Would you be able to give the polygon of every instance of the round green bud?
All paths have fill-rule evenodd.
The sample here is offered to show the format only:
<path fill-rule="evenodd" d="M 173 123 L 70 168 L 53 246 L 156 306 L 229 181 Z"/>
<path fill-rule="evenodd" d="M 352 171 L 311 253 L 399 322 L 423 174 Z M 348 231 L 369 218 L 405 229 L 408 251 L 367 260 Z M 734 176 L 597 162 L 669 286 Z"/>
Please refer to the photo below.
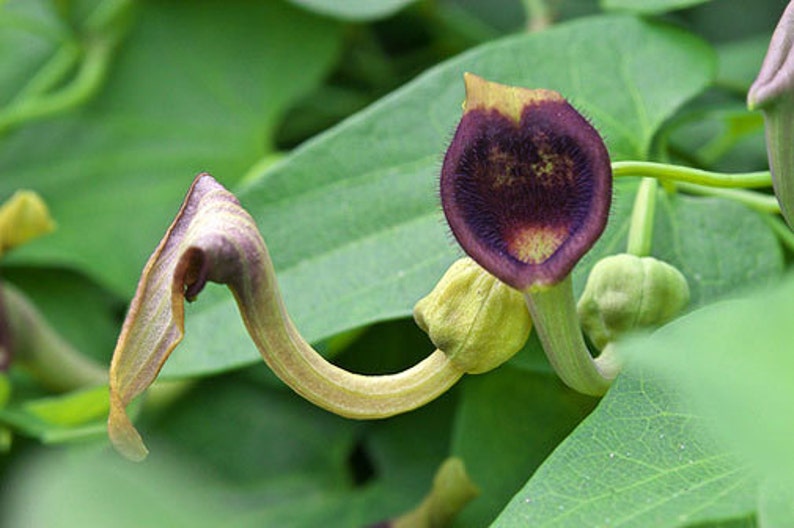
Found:
<path fill-rule="evenodd" d="M 640 257 L 629 254 L 618 254 L 601 259 L 592 269 L 577 307 L 582 326 L 594 344 L 601 349 L 621 335 L 634 329 L 660 325 L 676 317 L 689 301 L 689 288 L 685 277 L 675 267 L 651 257 Z"/>
<path fill-rule="evenodd" d="M 433 291 L 415 305 L 414 316 L 416 322 L 429 336 L 436 347 L 448 355 L 451 361 L 463 371 L 472 374 L 487 372 L 504 363 L 524 346 L 531 330 L 532 323 L 522 294 L 494 277 L 469 258 L 463 258 L 452 264 Z"/>

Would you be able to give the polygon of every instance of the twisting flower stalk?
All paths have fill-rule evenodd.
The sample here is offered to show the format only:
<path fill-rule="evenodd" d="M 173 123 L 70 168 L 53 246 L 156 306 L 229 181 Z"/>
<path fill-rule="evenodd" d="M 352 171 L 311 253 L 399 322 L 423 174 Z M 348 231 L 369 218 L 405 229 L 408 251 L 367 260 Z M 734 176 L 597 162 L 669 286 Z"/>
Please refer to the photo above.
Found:
<path fill-rule="evenodd" d="M 139 460 L 147 455 L 146 447 L 126 414 L 126 406 L 153 382 L 170 353 L 182 339 L 184 330 L 184 299 L 194 300 L 209 280 L 227 285 L 233 293 L 247 329 L 266 362 L 277 375 L 299 394 L 321 407 L 350 418 L 381 418 L 415 409 L 442 394 L 465 373 L 441 351 L 437 350 L 414 367 L 393 375 L 369 376 L 351 373 L 329 363 L 304 340 L 292 322 L 281 299 L 272 262 L 254 221 L 233 195 L 205 173 L 195 179 L 176 218 L 145 267 L 113 355 L 110 371 L 110 413 L 108 421 L 109 436 L 115 447 L 128 458 Z"/>
<path fill-rule="evenodd" d="M 453 234 L 466 252 L 483 267 L 509 285 L 523 292 L 535 327 L 551 364 L 566 384 L 585 394 L 602 395 L 618 371 L 613 359 L 603 355 L 594 361 L 584 341 L 577 316 L 570 275 L 571 270 L 599 237 L 606 225 L 611 198 L 612 174 L 607 150 L 599 134 L 559 93 L 547 90 L 532 90 L 493 83 L 471 74 L 465 74 L 466 98 L 464 113 L 445 158 L 440 181 L 442 205 Z"/>

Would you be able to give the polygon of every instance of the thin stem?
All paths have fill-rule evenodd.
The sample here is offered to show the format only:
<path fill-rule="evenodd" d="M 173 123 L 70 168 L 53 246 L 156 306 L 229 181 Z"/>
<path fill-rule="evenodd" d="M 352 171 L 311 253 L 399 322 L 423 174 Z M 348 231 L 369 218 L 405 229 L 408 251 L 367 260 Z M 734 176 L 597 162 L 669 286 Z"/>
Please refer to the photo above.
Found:
<path fill-rule="evenodd" d="M 546 289 L 523 292 L 533 323 L 551 365 L 566 385 L 584 394 L 595 396 L 601 396 L 606 392 L 619 370 L 619 366 L 612 356 L 600 356 L 596 360 L 591 356 L 583 337 L 578 318 L 570 274 L 565 280 Z"/>
<path fill-rule="evenodd" d="M 86 49 L 85 56 L 73 81 L 68 85 L 60 90 L 50 94 L 46 94 L 25 98 L 5 108 L 0 114 L 0 133 L 5 132 L 12 127 L 34 119 L 38 119 L 74 108 L 91 98 L 97 91 L 105 78 L 111 57 L 114 41 L 108 38 L 96 38 L 89 43 Z"/>
<path fill-rule="evenodd" d="M 536 32 L 545 29 L 551 25 L 553 18 L 552 11 L 548 5 L 546 0 L 523 0 L 524 9 L 526 14 L 526 27 L 528 32 Z"/>
<path fill-rule="evenodd" d="M 635 200 L 632 213 L 629 230 L 627 248 L 627 252 L 640 257 L 649 255 L 651 250 L 653 234 L 653 228 L 655 213 L 656 197 L 658 186 L 657 180 L 647 177 L 641 181 Z"/>
<path fill-rule="evenodd" d="M 736 201 L 760 212 L 776 214 L 780 214 L 780 206 L 775 196 L 768 195 L 746 190 L 717 188 L 681 182 L 676 185 L 680 190 L 699 195 L 720 197 Z"/>
<path fill-rule="evenodd" d="M 11 106 L 27 99 L 39 96 L 63 81 L 66 75 L 73 69 L 80 58 L 81 52 L 80 47 L 75 41 L 70 41 L 61 46 L 58 50 L 39 70 L 9 104 Z"/>
<path fill-rule="evenodd" d="M 773 215 L 764 215 L 762 218 L 764 219 L 783 245 L 791 251 L 794 252 L 794 232 L 788 226 L 788 225 L 777 216 Z"/>
<path fill-rule="evenodd" d="M 681 166 L 650 162 L 630 161 L 612 162 L 613 177 L 640 176 L 651 177 L 661 181 L 667 181 L 689 183 L 712 187 L 731 188 L 764 188 L 772 185 L 771 175 L 768 171 L 730 174 L 713 172 Z"/>

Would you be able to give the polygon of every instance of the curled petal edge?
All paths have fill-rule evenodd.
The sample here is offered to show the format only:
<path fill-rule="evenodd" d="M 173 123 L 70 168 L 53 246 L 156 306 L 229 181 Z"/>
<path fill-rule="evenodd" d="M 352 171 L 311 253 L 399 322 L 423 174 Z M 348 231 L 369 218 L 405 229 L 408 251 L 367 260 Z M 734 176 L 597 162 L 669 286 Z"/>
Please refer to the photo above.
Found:
<path fill-rule="evenodd" d="M 360 419 L 384 418 L 420 407 L 448 390 L 464 374 L 438 349 L 413 367 L 397 374 L 368 376 L 349 372 L 328 362 L 304 340 L 290 319 L 281 297 L 269 253 L 254 221 L 235 197 L 208 174 L 202 173 L 196 177 L 175 219 L 145 266 L 114 352 L 109 375 L 110 405 L 108 432 L 113 446 L 128 459 L 141 460 L 148 454 L 142 439 L 126 413 L 127 405 L 153 383 L 165 362 L 184 336 L 184 300 L 194 300 L 208 280 L 227 285 L 233 294 L 248 332 L 268 366 L 288 385 L 299 394 L 319 406 L 345 417 Z"/>

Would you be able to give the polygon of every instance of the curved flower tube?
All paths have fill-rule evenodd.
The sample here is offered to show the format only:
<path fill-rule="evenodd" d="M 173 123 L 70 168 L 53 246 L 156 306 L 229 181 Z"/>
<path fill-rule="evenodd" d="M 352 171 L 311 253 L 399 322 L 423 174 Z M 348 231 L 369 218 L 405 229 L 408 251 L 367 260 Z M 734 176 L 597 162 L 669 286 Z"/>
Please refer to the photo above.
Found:
<path fill-rule="evenodd" d="M 184 331 L 184 299 L 193 301 L 208 281 L 226 284 L 233 293 L 246 327 L 268 366 L 296 392 L 321 407 L 346 417 L 363 419 L 387 417 L 414 409 L 432 400 L 450 388 L 464 373 L 439 349 L 411 369 L 392 375 L 367 376 L 348 372 L 328 362 L 303 339 L 291 320 L 281 299 L 272 262 L 254 221 L 233 195 L 207 174 L 200 174 L 194 181 L 176 218 L 145 267 L 115 349 L 110 369 L 110 412 L 108 422 L 109 436 L 116 449 L 130 459 L 139 460 L 146 456 L 147 450 L 126 413 L 126 406 L 152 383 L 172 351 L 182 339 Z"/>

